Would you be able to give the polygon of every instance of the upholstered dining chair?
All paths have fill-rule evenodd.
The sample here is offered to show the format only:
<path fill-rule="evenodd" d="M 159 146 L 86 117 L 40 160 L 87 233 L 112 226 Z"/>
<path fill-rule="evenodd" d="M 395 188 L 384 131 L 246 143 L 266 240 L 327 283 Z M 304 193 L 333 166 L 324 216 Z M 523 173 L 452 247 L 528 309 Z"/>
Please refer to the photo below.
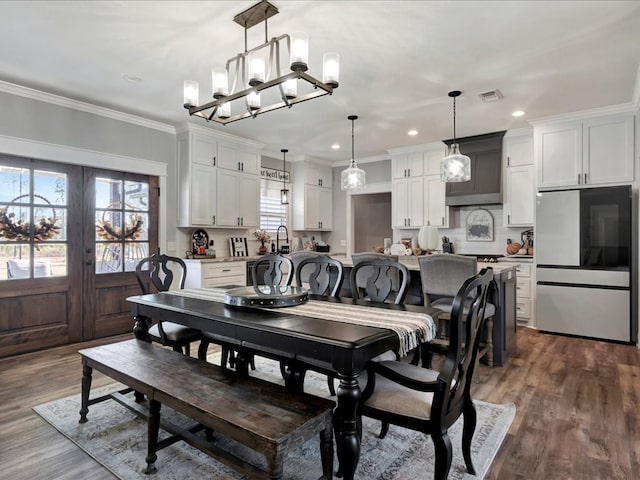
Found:
<path fill-rule="evenodd" d="M 181 259 L 163 254 L 153 254 L 139 261 L 135 269 L 137 282 L 143 294 L 153 293 L 152 290 L 160 292 L 169 290 L 173 284 L 174 279 L 178 278 L 178 288 L 183 289 L 186 281 L 187 269 L 185 262 Z M 158 321 L 149 328 L 149 336 L 152 341 L 172 347 L 174 351 L 190 356 L 190 343 L 201 340 L 201 332 L 172 322 L 164 321 Z"/>
<path fill-rule="evenodd" d="M 484 322 L 488 289 L 494 273 L 489 267 L 464 281 L 454 298 L 450 322 L 450 339 L 445 361 L 440 371 L 436 371 L 399 361 L 369 362 L 367 366 L 367 384 L 362 394 L 358 409 L 360 414 L 380 420 L 386 425 L 390 423 L 431 435 L 435 450 L 435 480 L 446 480 L 452 460 L 452 446 L 447 430 L 463 415 L 463 430 L 462 445 L 463 455 L 468 472 L 474 475 L 475 471 L 471 456 L 471 442 L 476 428 L 476 412 L 470 390 L 479 343 L 480 332 Z M 387 432 L 385 427 L 380 435 L 383 439 Z"/>
<path fill-rule="evenodd" d="M 438 309 L 443 313 L 438 316 L 440 323 L 440 335 L 431 342 L 423 346 L 423 361 L 426 367 L 430 367 L 433 353 L 444 354 L 447 349 L 447 338 L 446 329 L 453 306 L 453 300 L 461 284 L 469 277 L 477 273 L 477 259 L 473 257 L 453 254 L 436 254 L 432 255 L 422 256 L 418 259 L 425 305 Z M 494 304 L 488 302 L 484 311 L 485 319 L 484 334 L 481 339 L 481 344 L 478 359 L 486 354 L 488 366 L 493 366 L 493 319 L 496 309 Z"/>

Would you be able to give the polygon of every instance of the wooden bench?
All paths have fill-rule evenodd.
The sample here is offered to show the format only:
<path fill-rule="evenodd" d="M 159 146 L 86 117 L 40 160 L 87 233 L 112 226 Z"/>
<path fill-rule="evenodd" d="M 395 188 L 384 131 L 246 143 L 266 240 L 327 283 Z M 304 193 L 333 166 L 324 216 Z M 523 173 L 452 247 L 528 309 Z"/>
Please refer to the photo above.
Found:
<path fill-rule="evenodd" d="M 80 423 L 86 422 L 90 405 L 112 398 L 148 419 L 147 474 L 155 471 L 156 451 L 181 439 L 243 474 L 256 479 L 281 479 L 283 474 L 283 457 L 289 450 L 319 433 L 323 478 L 332 479 L 333 454 L 332 411 L 335 405 L 332 401 L 286 388 L 260 379 L 240 376 L 231 371 L 140 340 L 129 340 L 81 350 L 83 369 Z M 233 454 L 218 447 L 202 435 L 196 435 L 197 431 L 205 428 L 218 432 L 264 455 L 268 466 L 264 470 Z M 131 388 L 89 400 L 92 372 L 94 368 Z M 159 416 L 162 403 L 194 420 L 199 425 L 194 428 L 177 427 Z M 134 389 L 140 402 L 145 395 L 149 402 L 147 407 L 124 395 Z M 174 435 L 158 443 L 159 426 Z"/>

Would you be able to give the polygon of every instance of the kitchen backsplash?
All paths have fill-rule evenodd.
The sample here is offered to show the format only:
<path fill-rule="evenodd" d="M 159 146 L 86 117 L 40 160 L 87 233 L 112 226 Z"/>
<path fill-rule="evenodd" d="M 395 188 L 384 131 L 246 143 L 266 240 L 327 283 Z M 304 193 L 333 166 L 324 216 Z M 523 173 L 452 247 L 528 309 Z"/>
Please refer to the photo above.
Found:
<path fill-rule="evenodd" d="M 439 228 L 439 237 L 447 236 L 452 243 L 454 253 L 467 254 L 506 254 L 507 238 L 520 243 L 521 233 L 532 227 L 503 227 L 503 205 L 484 205 L 480 207 L 489 213 L 493 221 L 493 240 L 471 240 L 467 239 L 466 225 L 468 216 L 479 208 L 475 206 L 451 208 L 450 224 L 453 228 Z M 393 242 L 398 242 L 402 238 L 410 238 L 418 235 L 418 230 L 394 230 Z"/>

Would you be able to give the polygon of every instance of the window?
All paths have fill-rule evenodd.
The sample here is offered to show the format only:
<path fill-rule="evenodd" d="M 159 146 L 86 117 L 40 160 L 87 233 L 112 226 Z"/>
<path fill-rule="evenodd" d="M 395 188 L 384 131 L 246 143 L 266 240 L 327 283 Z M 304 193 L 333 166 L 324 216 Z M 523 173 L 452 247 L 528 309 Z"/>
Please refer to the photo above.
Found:
<path fill-rule="evenodd" d="M 23 168 L 0 164 L 0 280 L 11 279 L 32 278 L 67 275 L 67 199 L 68 179 L 65 173 L 33 168 Z"/>
<path fill-rule="evenodd" d="M 280 225 L 288 226 L 289 208 L 290 205 L 285 205 L 281 204 L 280 195 L 280 191 L 283 185 L 282 182 L 276 182 L 271 180 L 261 179 L 261 185 L 260 208 L 260 229 L 275 233 Z M 287 188 L 292 189 L 288 183 Z"/>

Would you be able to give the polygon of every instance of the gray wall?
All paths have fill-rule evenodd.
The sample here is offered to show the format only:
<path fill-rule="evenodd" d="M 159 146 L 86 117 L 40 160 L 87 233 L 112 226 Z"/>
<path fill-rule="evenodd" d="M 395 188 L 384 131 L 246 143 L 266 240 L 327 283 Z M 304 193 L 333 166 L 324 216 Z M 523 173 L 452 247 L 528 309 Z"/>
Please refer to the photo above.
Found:
<path fill-rule="evenodd" d="M 384 246 L 384 238 L 393 238 L 391 211 L 391 192 L 353 196 L 354 222 L 354 252 L 369 252 L 374 250 L 375 248 Z"/>
<path fill-rule="evenodd" d="M 57 145 L 78 149 L 84 149 L 98 152 L 159 162 L 167 165 L 167 191 L 160 194 L 167 195 L 167 240 L 172 242 L 175 238 L 177 209 L 177 184 L 175 180 L 177 172 L 176 143 L 175 134 L 102 116 L 3 92 L 0 93 L 0 135 Z M 108 169 L 110 165 L 103 165 Z"/>

